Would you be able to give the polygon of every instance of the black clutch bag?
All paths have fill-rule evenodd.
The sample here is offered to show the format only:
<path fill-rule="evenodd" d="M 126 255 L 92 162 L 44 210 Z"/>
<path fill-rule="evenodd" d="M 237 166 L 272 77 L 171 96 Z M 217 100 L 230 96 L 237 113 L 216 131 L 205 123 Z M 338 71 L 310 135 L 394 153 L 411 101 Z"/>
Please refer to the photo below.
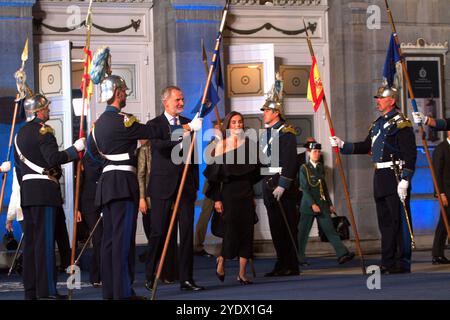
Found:
<path fill-rule="evenodd" d="M 16 250 L 18 246 L 18 243 L 14 236 L 13 232 L 8 232 L 4 235 L 3 240 L 4 246 L 6 250 Z"/>
<path fill-rule="evenodd" d="M 346 216 L 336 216 L 332 218 L 333 225 L 335 229 L 341 240 L 348 240 L 350 237 L 350 224 Z M 325 234 L 321 229 L 319 224 L 319 236 L 322 242 L 328 242 L 328 240 Z"/>
<path fill-rule="evenodd" d="M 225 222 L 223 217 L 224 216 L 220 214 L 215 210 L 213 210 L 213 212 L 211 222 L 211 231 L 214 236 L 218 237 L 223 238 L 225 233 Z"/>

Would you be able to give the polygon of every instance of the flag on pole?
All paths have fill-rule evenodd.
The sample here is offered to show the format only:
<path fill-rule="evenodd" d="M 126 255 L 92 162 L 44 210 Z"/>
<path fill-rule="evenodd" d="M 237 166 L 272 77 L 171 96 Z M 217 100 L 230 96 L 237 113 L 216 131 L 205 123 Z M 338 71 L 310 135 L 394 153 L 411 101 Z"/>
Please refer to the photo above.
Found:
<path fill-rule="evenodd" d="M 398 47 L 395 41 L 395 38 L 393 32 L 390 37 L 390 39 L 385 62 L 383 70 L 383 84 L 386 85 L 386 83 L 390 87 L 392 87 L 394 80 L 396 72 L 396 63 L 400 61 L 401 59 L 399 55 Z"/>
<path fill-rule="evenodd" d="M 307 99 L 313 103 L 314 112 L 316 112 L 320 106 L 321 103 L 324 97 L 324 93 L 322 83 L 315 56 L 312 56 L 312 63 L 308 83 L 307 95 Z"/>
<path fill-rule="evenodd" d="M 85 91 L 83 96 L 85 97 L 87 101 L 89 101 L 92 95 L 93 89 L 92 81 L 91 80 L 90 73 L 92 58 L 92 53 L 91 51 L 86 49 L 87 48 L 83 48 L 86 58 L 86 62 L 85 60 L 84 65 L 86 68 L 86 72 L 82 77 L 81 85 L 80 89 L 83 95 L 83 86 L 85 89 Z"/>

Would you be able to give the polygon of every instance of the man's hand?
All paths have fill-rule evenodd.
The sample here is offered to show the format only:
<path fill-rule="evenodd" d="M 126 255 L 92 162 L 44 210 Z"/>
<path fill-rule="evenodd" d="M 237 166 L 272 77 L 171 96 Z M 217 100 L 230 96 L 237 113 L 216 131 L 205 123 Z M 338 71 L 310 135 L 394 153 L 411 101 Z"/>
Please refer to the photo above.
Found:
<path fill-rule="evenodd" d="M 314 215 L 315 213 L 316 215 L 321 213 L 321 209 L 320 208 L 317 204 L 313 204 L 311 207 L 313 211 Z"/>
<path fill-rule="evenodd" d="M 6 224 L 5 227 L 8 232 L 12 232 L 13 230 L 12 224 L 12 220 L 6 220 Z"/>
<path fill-rule="evenodd" d="M 139 203 L 139 211 L 143 214 L 147 214 L 148 207 L 147 202 L 145 198 L 140 198 Z"/>
<path fill-rule="evenodd" d="M 80 211 L 77 211 L 76 220 L 77 224 L 79 222 L 82 222 L 82 215 Z"/>
<path fill-rule="evenodd" d="M 419 112 L 412 112 L 413 120 L 416 124 L 421 124 L 421 123 L 426 125 L 429 119 L 429 117 L 424 115 L 423 113 Z"/>
<path fill-rule="evenodd" d="M 221 214 L 223 214 L 224 210 L 223 208 L 223 204 L 222 201 L 215 201 L 214 204 L 215 211 Z"/>
<path fill-rule="evenodd" d="M 403 179 L 399 182 L 397 189 L 398 194 L 401 201 L 403 201 L 405 200 L 407 196 L 407 192 L 409 184 L 409 183 L 407 180 Z"/>
<path fill-rule="evenodd" d="M 82 137 L 84 138 L 80 138 L 74 142 L 73 146 L 75 147 L 77 151 L 83 151 L 85 149 L 86 143 L 86 138 Z"/>
<path fill-rule="evenodd" d="M 343 148 L 345 142 L 338 137 L 337 136 L 333 136 L 329 138 L 331 146 L 334 147 Z"/>
<path fill-rule="evenodd" d="M 10 161 L 6 161 L 2 163 L 0 167 L 0 172 L 6 172 L 10 171 L 11 167 L 11 163 Z"/>
<path fill-rule="evenodd" d="M 444 207 L 448 207 L 448 198 L 447 198 L 445 193 L 441 193 L 440 196 L 442 200 L 443 205 Z"/>
<path fill-rule="evenodd" d="M 203 118 L 200 118 L 200 117 L 199 113 L 197 113 L 192 121 L 188 123 L 188 125 L 191 131 L 198 131 L 202 128 L 202 124 Z"/>
<path fill-rule="evenodd" d="M 277 186 L 273 192 L 273 194 L 274 198 L 278 201 L 280 201 L 283 194 L 285 190 L 285 188 L 280 186 Z"/>

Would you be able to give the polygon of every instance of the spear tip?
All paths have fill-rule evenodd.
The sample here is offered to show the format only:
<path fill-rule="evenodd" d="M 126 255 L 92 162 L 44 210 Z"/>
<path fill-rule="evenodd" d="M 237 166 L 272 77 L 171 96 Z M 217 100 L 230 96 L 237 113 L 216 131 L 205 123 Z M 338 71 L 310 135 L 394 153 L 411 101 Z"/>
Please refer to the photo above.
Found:
<path fill-rule="evenodd" d="M 25 44 L 22 54 L 21 59 L 23 63 L 28 60 L 28 39 L 27 37 Z"/>

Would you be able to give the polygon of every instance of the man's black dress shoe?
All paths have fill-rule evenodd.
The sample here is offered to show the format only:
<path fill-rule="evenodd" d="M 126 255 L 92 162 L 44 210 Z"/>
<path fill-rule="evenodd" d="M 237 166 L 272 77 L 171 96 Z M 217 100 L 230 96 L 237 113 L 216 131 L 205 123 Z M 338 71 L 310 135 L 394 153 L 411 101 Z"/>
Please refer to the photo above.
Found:
<path fill-rule="evenodd" d="M 136 295 L 132 295 L 134 296 L 131 296 L 125 299 L 126 300 L 147 300 L 147 298 L 143 296 Z"/>
<path fill-rule="evenodd" d="M 432 262 L 433 265 L 446 264 L 450 264 L 450 260 L 449 260 L 444 256 L 440 256 L 438 257 L 433 257 Z"/>
<path fill-rule="evenodd" d="M 279 273 L 279 276 L 296 276 L 300 275 L 300 271 L 298 270 L 289 269 L 285 270 Z"/>
<path fill-rule="evenodd" d="M 196 285 L 194 281 L 192 280 L 190 281 L 185 281 L 181 283 L 180 288 L 182 290 L 192 291 L 196 291 L 205 290 L 205 287 L 200 286 Z"/>
<path fill-rule="evenodd" d="M 303 267 L 310 266 L 310 263 L 306 261 L 301 261 L 303 262 L 299 262 L 299 265 Z"/>
<path fill-rule="evenodd" d="M 264 273 L 264 277 L 273 277 L 280 276 L 283 271 L 281 270 L 273 270 L 269 272 L 265 274 Z"/>
<path fill-rule="evenodd" d="M 148 291 L 152 291 L 154 283 L 154 280 L 150 281 L 146 280 L 144 285 L 145 287 Z"/>
<path fill-rule="evenodd" d="M 381 274 L 397 274 L 410 273 L 410 270 L 408 269 L 403 268 L 394 266 L 395 267 L 386 268 L 388 267 L 380 266 Z"/>
<path fill-rule="evenodd" d="M 355 257 L 355 253 L 354 252 L 350 252 L 348 253 L 343 256 L 339 257 L 338 262 L 339 264 L 343 264 L 350 261 Z"/>
<path fill-rule="evenodd" d="M 93 282 L 92 285 L 94 288 L 101 288 L 102 286 L 102 282 L 101 281 L 99 282 Z"/>
<path fill-rule="evenodd" d="M 195 254 L 193 255 L 206 257 L 209 258 L 214 256 L 212 255 L 205 250 L 203 248 L 201 251 L 195 252 L 193 253 Z"/>
<path fill-rule="evenodd" d="M 39 297 L 38 300 L 68 300 L 68 296 L 66 295 L 54 294 L 56 295 L 51 295 L 44 297 Z"/>

